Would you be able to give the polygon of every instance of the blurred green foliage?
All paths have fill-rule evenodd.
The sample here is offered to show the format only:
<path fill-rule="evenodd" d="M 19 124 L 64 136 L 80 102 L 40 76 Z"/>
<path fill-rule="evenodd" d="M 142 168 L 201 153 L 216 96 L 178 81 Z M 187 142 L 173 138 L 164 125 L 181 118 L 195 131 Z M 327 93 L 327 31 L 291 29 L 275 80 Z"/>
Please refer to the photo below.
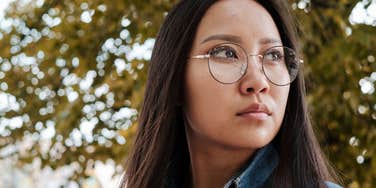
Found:
<path fill-rule="evenodd" d="M 43 165 L 55 168 L 72 163 L 78 163 L 80 167 L 72 179 L 79 180 L 88 175 L 84 171 L 92 166 L 94 160 L 112 159 L 118 164 L 123 164 L 132 141 L 136 126 L 137 112 L 133 109 L 139 109 L 142 98 L 150 53 L 154 38 L 164 17 L 175 1 L 164 0 L 148 1 L 137 1 L 133 0 L 115 1 L 50 0 L 45 2 L 41 1 L 32 1 L 27 4 L 16 1 L 7 12 L 7 24 L 0 26 L 0 94 L 18 104 L 10 108 L 0 108 L 0 158 L 13 158 L 21 164 L 30 162 L 36 158 L 40 158 Z M 350 23 L 349 18 L 352 10 L 358 2 L 354 0 L 326 1 L 321 0 L 290 1 L 297 17 L 305 62 L 304 69 L 307 80 L 307 98 L 314 126 L 325 151 L 343 178 L 346 187 L 376 187 L 376 157 L 375 153 L 376 135 L 376 96 L 373 90 L 376 77 L 375 51 L 376 47 L 376 27 L 362 24 L 355 25 Z M 366 8 L 370 2 L 363 1 Z"/>
<path fill-rule="evenodd" d="M 314 124 L 322 144 L 329 158 L 342 176 L 346 187 L 376 187 L 376 157 L 375 153 L 376 135 L 376 96 L 373 88 L 376 77 L 376 27 L 364 25 L 351 25 L 349 21 L 349 15 L 358 1 L 343 0 L 341 1 L 314 1 L 303 10 L 295 11 L 301 26 L 301 35 L 303 50 L 307 64 L 305 64 L 305 73 L 307 80 L 307 89 L 309 106 Z M 366 8 L 370 5 L 365 3 Z"/>

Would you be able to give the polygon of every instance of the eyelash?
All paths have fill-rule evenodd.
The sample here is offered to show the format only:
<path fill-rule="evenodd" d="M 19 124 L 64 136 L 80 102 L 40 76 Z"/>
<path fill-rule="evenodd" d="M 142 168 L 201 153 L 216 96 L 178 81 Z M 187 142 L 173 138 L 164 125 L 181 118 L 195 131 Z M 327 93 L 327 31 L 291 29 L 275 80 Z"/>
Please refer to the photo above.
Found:
<path fill-rule="evenodd" d="M 211 54 L 209 53 L 214 53 L 214 52 L 218 54 L 218 52 L 227 51 L 227 50 L 230 51 L 235 52 L 235 56 L 236 56 L 238 55 L 236 50 L 228 46 L 224 46 L 226 45 L 222 46 L 219 46 L 215 47 L 208 51 L 210 52 L 207 53 Z"/>

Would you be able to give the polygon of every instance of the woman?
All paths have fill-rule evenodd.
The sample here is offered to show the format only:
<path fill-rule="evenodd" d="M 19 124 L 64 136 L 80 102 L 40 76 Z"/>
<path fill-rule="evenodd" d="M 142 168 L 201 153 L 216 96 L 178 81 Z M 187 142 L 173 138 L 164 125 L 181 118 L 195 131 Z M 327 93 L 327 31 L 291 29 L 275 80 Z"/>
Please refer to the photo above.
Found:
<path fill-rule="evenodd" d="M 150 64 L 149 73 L 143 106 L 140 114 L 138 132 L 129 160 L 122 185 L 126 187 L 148 188 L 153 187 L 192 187 L 197 188 L 212 187 L 340 187 L 333 182 L 330 170 L 315 138 L 306 110 L 303 78 L 298 68 L 302 62 L 296 52 L 298 48 L 295 28 L 286 2 L 278 0 L 262 0 L 258 1 L 248 0 L 181 0 L 167 16 L 157 37 Z"/>

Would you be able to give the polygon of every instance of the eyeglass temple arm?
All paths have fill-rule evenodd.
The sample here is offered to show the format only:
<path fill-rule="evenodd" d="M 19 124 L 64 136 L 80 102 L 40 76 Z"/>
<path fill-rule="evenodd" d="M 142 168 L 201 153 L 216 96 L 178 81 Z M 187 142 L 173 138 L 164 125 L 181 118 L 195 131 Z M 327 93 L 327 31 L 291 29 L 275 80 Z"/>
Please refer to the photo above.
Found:
<path fill-rule="evenodd" d="M 205 59 L 210 57 L 210 55 L 208 54 L 204 54 L 206 55 L 198 55 L 190 57 L 192 59 Z"/>

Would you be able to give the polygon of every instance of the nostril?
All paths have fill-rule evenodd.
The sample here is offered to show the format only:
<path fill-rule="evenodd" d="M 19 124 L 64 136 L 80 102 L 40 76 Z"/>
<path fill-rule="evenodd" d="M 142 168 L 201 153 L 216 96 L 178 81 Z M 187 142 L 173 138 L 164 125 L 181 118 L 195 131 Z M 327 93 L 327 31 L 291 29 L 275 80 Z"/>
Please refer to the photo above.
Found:
<path fill-rule="evenodd" d="M 246 89 L 246 92 L 249 93 L 257 92 L 258 93 L 262 93 L 266 91 L 268 89 L 266 88 L 262 88 L 259 90 L 255 90 L 254 88 L 250 87 Z"/>
<path fill-rule="evenodd" d="M 266 91 L 267 89 L 268 88 L 263 88 L 260 92 L 262 93 Z"/>

